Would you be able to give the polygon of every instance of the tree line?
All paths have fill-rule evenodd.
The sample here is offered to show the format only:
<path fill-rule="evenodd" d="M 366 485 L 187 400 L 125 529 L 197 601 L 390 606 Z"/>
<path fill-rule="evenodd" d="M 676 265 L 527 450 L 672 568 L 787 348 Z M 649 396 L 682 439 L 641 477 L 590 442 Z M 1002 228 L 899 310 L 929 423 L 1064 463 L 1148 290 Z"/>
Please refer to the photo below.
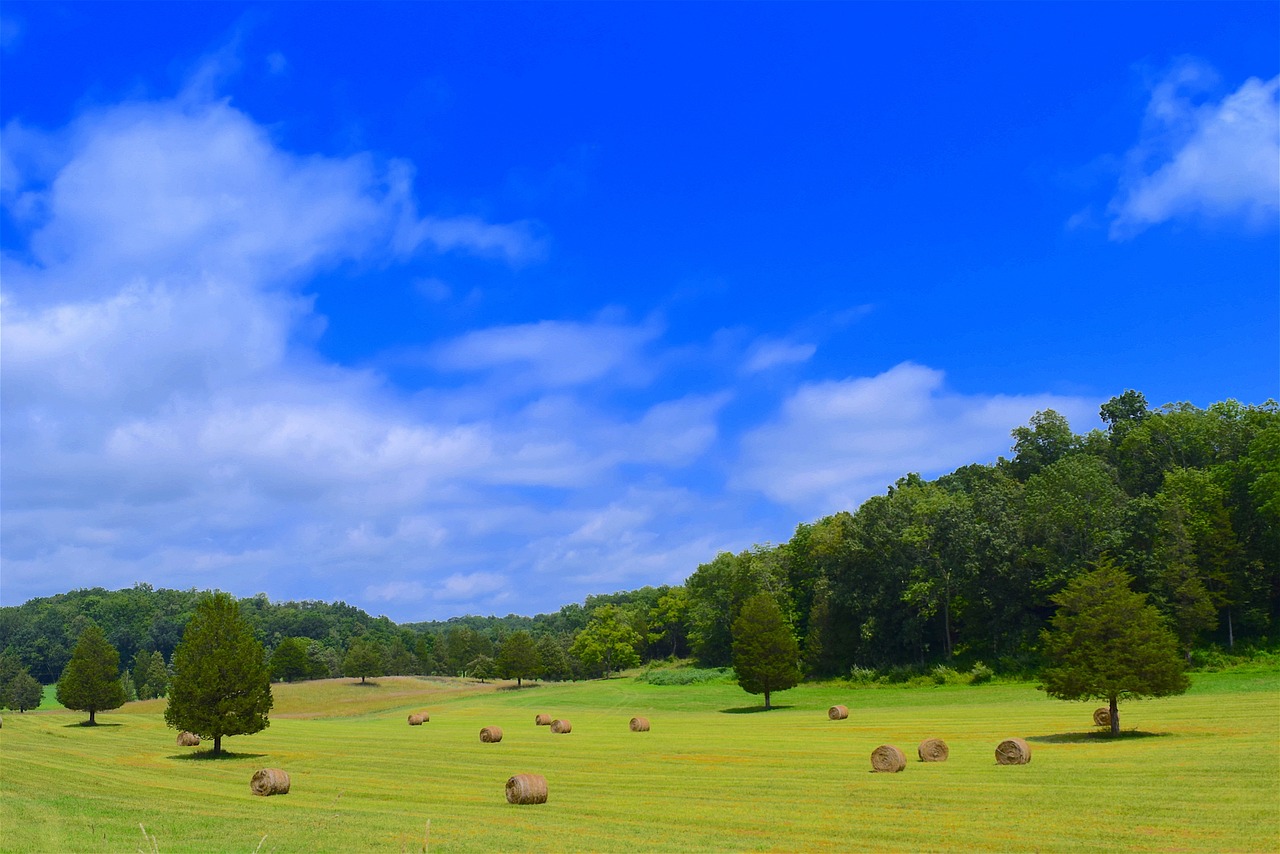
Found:
<path fill-rule="evenodd" d="M 805 673 L 819 676 L 979 664 L 1007 672 L 1031 672 L 1041 665 L 1041 633 L 1057 609 L 1054 596 L 1104 558 L 1124 570 L 1164 617 L 1187 660 L 1199 645 L 1272 644 L 1280 616 L 1280 413 L 1274 400 L 1254 407 L 1227 400 L 1202 409 L 1183 403 L 1150 409 L 1142 394 L 1128 390 L 1101 406 L 1102 429 L 1076 435 L 1063 415 L 1047 409 L 1013 430 L 1011 454 L 991 464 L 971 464 L 931 481 L 910 473 L 857 508 L 799 525 L 790 541 L 720 554 L 695 569 L 685 583 L 588 597 L 548 615 L 458 618 L 398 625 L 341 602 L 271 602 L 263 594 L 238 601 L 241 613 L 277 680 L 427 674 L 558 680 L 597 676 L 658 659 L 691 657 L 707 668 L 734 663 L 734 626 L 747 602 L 763 594 L 775 602 L 793 637 Z M 162 696 L 181 634 L 207 592 L 158 589 L 140 584 L 124 590 L 82 589 L 0 609 L 0 690 L 6 695 L 20 672 L 39 684 L 56 682 L 86 626 L 97 625 L 126 664 L 122 677 L 129 697 Z"/>

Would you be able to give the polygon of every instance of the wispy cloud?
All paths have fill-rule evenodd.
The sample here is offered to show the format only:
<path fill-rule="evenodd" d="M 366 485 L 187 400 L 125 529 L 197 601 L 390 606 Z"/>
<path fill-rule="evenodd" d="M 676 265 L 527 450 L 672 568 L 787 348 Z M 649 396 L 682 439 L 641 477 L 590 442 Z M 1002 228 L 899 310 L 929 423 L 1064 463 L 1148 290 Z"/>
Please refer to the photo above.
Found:
<path fill-rule="evenodd" d="M 854 507 L 912 470 L 932 477 L 973 461 L 991 461 L 1010 447 L 1010 427 L 1025 423 L 1034 412 L 1051 407 L 1077 422 L 1077 430 L 1097 404 L 1081 398 L 1054 396 L 962 395 L 946 390 L 943 372 L 908 362 L 875 376 L 805 384 L 787 398 L 777 418 L 747 433 L 743 441 L 743 455 L 734 483 L 815 515 Z"/>
<path fill-rule="evenodd" d="M 1127 239 L 1151 226 L 1171 220 L 1238 220 L 1250 228 L 1273 227 L 1280 212 L 1280 76 L 1267 80 L 1249 78 L 1236 90 L 1217 100 L 1203 98 L 1217 83 L 1216 72 L 1202 63 L 1186 60 L 1156 83 L 1147 109 L 1140 141 L 1128 152 L 1120 186 L 1108 209 L 1112 239 Z"/>

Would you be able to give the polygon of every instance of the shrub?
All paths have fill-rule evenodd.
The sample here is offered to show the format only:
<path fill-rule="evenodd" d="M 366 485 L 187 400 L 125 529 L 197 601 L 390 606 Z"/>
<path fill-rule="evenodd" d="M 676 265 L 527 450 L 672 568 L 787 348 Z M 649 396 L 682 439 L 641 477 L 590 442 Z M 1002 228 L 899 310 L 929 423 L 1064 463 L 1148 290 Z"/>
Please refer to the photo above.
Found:
<path fill-rule="evenodd" d="M 848 680 L 856 684 L 872 684 L 878 681 L 879 676 L 874 669 L 855 665 L 849 671 Z"/>
<path fill-rule="evenodd" d="M 678 686 L 698 684 L 720 681 L 729 681 L 733 679 L 733 672 L 730 667 L 700 669 L 696 668 L 662 669 L 649 670 L 637 676 L 636 680 L 655 685 L 668 686 Z"/>
<path fill-rule="evenodd" d="M 952 668 L 944 665 L 938 665 L 933 668 L 931 675 L 932 680 L 935 685 L 939 685 L 954 684 L 960 681 L 960 674 Z"/>
<path fill-rule="evenodd" d="M 989 682 L 994 678 L 994 671 L 982 662 L 977 660 L 974 664 L 970 672 L 969 684 L 981 684 Z"/>

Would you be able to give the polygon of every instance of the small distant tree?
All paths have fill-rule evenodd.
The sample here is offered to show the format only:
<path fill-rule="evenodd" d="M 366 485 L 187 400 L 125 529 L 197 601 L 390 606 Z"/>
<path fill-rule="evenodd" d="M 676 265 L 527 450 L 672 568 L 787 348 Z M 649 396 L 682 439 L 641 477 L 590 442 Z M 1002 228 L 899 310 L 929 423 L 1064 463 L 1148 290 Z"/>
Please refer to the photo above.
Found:
<path fill-rule="evenodd" d="M 381 647 L 376 641 L 366 637 L 358 637 L 353 639 L 344 658 L 342 668 L 343 675 L 353 678 L 359 677 L 363 685 L 367 677 L 374 677 L 382 675 L 384 671 L 383 658 Z"/>
<path fill-rule="evenodd" d="M 1044 653 L 1051 664 L 1042 672 L 1043 688 L 1052 697 L 1070 701 L 1097 699 L 1109 702 L 1112 735 L 1119 734 L 1118 701 L 1122 698 L 1161 697 L 1184 693 L 1190 685 L 1176 637 L 1155 607 L 1147 603 L 1146 595 L 1130 589 L 1132 578 L 1108 558 L 1100 559 L 1095 569 L 1074 579 L 1051 600 L 1060 607 L 1041 637 Z"/>
<path fill-rule="evenodd" d="M 526 631 L 521 630 L 513 632 L 505 638 L 500 645 L 496 663 L 497 673 L 504 678 L 516 678 L 518 687 L 522 686 L 522 678 L 535 678 L 541 667 L 537 646 L 531 635 Z"/>
<path fill-rule="evenodd" d="M 190 732 L 213 741 L 213 755 L 221 754 L 221 741 L 224 736 L 253 734 L 269 726 L 268 714 L 273 704 L 269 671 L 264 650 L 241 615 L 239 605 L 228 593 L 215 593 L 198 605 L 173 655 L 173 671 L 164 718 L 169 727 Z"/>
<path fill-rule="evenodd" d="M 43 697 L 43 687 L 24 667 L 9 683 L 4 695 L 4 704 L 6 709 L 15 709 L 22 713 L 27 709 L 34 709 L 38 707 Z"/>
<path fill-rule="evenodd" d="M 164 697 L 167 693 L 169 681 L 169 673 L 162 653 L 157 650 L 152 652 L 147 670 L 146 683 L 148 691 L 151 697 Z"/>
<path fill-rule="evenodd" d="M 744 601 L 738 617 L 732 624 L 733 664 L 740 686 L 750 694 L 764 694 L 765 710 L 771 709 L 771 693 L 792 688 L 800 682 L 799 649 L 793 631 L 784 618 L 776 600 L 768 594 L 758 594 Z"/>
<path fill-rule="evenodd" d="M 630 624 L 617 606 L 610 604 L 597 608 L 586 627 L 579 632 L 569 650 L 588 668 L 602 670 L 606 679 L 612 671 L 636 666 L 641 661 L 636 649 L 642 642 L 641 637 Z"/>
<path fill-rule="evenodd" d="M 273 678 L 282 679 L 286 682 L 291 682 L 295 679 L 306 679 L 310 669 L 310 662 L 308 658 L 306 642 L 298 638 L 289 637 L 282 640 L 273 652 L 270 661 L 270 671 Z"/>
<path fill-rule="evenodd" d="M 96 725 L 96 712 L 118 708 L 127 701 L 119 676 L 119 652 L 109 643 L 100 627 L 91 622 L 81 633 L 71 657 L 59 678 L 56 695 L 58 700 L 65 708 L 89 712 L 88 726 Z"/>
<path fill-rule="evenodd" d="M 467 666 L 467 670 L 472 677 L 484 682 L 494 677 L 495 668 L 493 659 L 485 655 L 481 655 L 471 661 Z"/>
<path fill-rule="evenodd" d="M 119 678 L 120 684 L 125 696 L 126 702 L 134 701 L 139 699 L 138 692 L 131 673 L 126 669 L 121 674 Z"/>

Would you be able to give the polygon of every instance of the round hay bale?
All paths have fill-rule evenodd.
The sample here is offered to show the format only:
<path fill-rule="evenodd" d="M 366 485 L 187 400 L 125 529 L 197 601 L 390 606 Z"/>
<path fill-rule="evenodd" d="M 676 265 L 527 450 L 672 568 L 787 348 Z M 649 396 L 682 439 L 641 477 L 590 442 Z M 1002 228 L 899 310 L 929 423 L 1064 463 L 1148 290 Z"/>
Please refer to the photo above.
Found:
<path fill-rule="evenodd" d="M 829 708 L 828 715 L 830 720 L 843 720 L 848 718 L 848 708 L 844 705 L 836 705 Z"/>
<path fill-rule="evenodd" d="M 920 743 L 918 747 L 918 755 L 921 762 L 942 762 L 947 760 L 949 756 L 949 749 L 945 742 L 941 739 L 935 738 L 928 738 Z"/>
<path fill-rule="evenodd" d="M 271 768 L 260 770 L 254 773 L 250 784 L 253 795 L 266 796 L 289 793 L 290 788 L 290 779 L 288 774 L 280 769 Z"/>
<path fill-rule="evenodd" d="M 559 734 L 566 734 L 571 732 L 571 723 L 566 719 L 556 719 L 551 724 L 551 732 Z"/>
<path fill-rule="evenodd" d="M 1093 713 L 1093 724 L 1100 727 L 1110 727 L 1111 723 L 1111 715 L 1108 707 L 1099 707 Z"/>
<path fill-rule="evenodd" d="M 510 777 L 506 783 L 505 790 L 507 802 L 511 804 L 543 804 L 547 802 L 548 796 L 548 789 L 545 777 L 534 774 L 518 774 Z"/>
<path fill-rule="evenodd" d="M 187 731 L 183 731 L 178 734 L 176 741 L 177 745 L 183 747 L 191 747 L 198 746 L 201 742 L 200 736 Z"/>
<path fill-rule="evenodd" d="M 1031 750 L 1026 741 L 1020 738 L 1013 738 L 1000 742 L 995 751 L 996 760 L 998 765 L 1017 765 L 1028 764 L 1031 760 Z"/>
<path fill-rule="evenodd" d="M 535 720 L 535 726 L 549 726 L 552 722 L 552 717 L 548 714 L 540 714 L 542 713 L 536 715 Z"/>
<path fill-rule="evenodd" d="M 650 731 L 650 723 L 648 719 L 644 717 L 633 717 L 630 721 L 629 727 L 632 732 L 646 732 Z"/>
<path fill-rule="evenodd" d="M 871 760 L 874 772 L 889 772 L 894 773 L 903 771 L 906 765 L 905 755 L 900 749 L 892 745 L 883 745 L 872 751 Z"/>
<path fill-rule="evenodd" d="M 503 732 L 501 728 L 497 726 L 486 726 L 480 730 L 480 741 L 483 743 L 496 743 L 501 741 L 503 736 Z"/>
<path fill-rule="evenodd" d="M 412 726 L 419 726 L 426 722 L 429 722 L 430 718 L 429 714 L 425 713 L 413 713 L 408 716 L 408 723 Z"/>

